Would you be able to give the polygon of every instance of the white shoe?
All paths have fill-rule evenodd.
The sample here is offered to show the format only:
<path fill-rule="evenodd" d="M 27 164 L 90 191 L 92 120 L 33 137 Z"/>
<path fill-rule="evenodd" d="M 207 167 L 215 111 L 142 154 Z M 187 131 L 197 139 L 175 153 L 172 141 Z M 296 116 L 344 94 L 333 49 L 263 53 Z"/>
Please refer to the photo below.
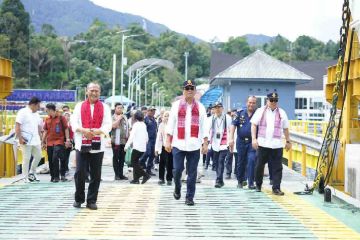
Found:
<path fill-rule="evenodd" d="M 37 178 L 36 174 L 30 173 L 27 178 L 30 182 L 38 182 L 41 181 Z"/>

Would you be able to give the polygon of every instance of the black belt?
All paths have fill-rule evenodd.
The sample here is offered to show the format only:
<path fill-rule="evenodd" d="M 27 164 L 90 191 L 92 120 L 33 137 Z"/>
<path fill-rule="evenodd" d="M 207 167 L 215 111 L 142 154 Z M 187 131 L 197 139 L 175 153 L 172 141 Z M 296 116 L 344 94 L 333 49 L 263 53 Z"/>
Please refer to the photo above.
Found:
<path fill-rule="evenodd" d="M 250 136 L 249 138 L 245 137 L 246 138 L 239 138 L 239 140 L 243 141 L 247 141 L 246 142 L 251 140 Z"/>

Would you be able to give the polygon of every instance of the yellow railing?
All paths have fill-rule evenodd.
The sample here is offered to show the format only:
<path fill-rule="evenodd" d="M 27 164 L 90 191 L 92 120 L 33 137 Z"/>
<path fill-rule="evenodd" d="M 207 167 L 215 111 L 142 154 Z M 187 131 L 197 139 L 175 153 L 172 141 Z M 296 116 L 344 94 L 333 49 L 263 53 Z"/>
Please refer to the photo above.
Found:
<path fill-rule="evenodd" d="M 312 121 L 294 120 L 290 120 L 290 130 L 306 134 L 306 135 L 310 135 L 314 136 L 323 137 L 325 134 L 327 126 L 328 123 L 324 121 Z"/>
<path fill-rule="evenodd" d="M 288 152 L 284 150 L 283 154 L 284 158 L 288 159 L 288 167 L 293 169 L 293 162 L 297 163 L 301 165 L 301 174 L 306 177 L 307 173 L 307 168 L 311 169 L 316 170 L 318 155 L 319 157 L 319 151 L 304 144 L 297 142 L 292 138 L 292 150 Z M 322 138 L 325 134 L 327 126 L 327 122 L 321 121 L 310 121 L 294 120 L 290 120 L 290 131 L 292 131 L 304 134 L 308 136 L 318 137 Z"/>

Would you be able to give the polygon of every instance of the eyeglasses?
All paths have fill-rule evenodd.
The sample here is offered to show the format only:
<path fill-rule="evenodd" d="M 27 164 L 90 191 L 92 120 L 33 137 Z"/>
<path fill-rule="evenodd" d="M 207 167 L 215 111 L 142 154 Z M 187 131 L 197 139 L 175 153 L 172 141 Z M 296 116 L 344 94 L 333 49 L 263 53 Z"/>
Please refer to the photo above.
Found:
<path fill-rule="evenodd" d="M 187 86 L 183 88 L 185 89 L 183 90 L 188 90 L 186 91 L 191 90 L 193 90 L 191 91 L 195 90 L 195 87 L 191 86 Z"/>
<path fill-rule="evenodd" d="M 272 102 L 273 102 L 277 103 L 278 101 L 278 99 L 271 99 L 270 97 L 269 101 Z"/>

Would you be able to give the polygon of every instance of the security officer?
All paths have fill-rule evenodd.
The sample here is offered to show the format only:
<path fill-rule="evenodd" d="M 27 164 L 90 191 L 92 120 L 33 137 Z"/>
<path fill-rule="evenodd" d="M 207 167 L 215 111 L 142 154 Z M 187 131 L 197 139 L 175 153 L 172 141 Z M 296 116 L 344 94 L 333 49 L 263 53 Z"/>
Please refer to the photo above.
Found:
<path fill-rule="evenodd" d="M 248 189 L 255 189 L 254 182 L 254 177 L 256 154 L 256 150 L 252 146 L 251 129 L 251 125 L 250 121 L 255 111 L 256 105 L 256 96 L 249 96 L 247 100 L 247 108 L 241 110 L 237 112 L 237 117 L 233 120 L 232 125 L 230 131 L 230 141 L 229 143 L 230 151 L 233 152 L 234 142 L 234 136 L 235 128 L 237 128 L 237 141 L 236 146 L 238 153 L 237 177 L 238 183 L 237 187 L 242 188 L 247 183 L 246 180 L 248 180 Z"/>
<path fill-rule="evenodd" d="M 155 107 L 150 107 L 147 112 L 147 116 L 145 117 L 144 121 L 147 127 L 147 129 L 149 140 L 147 144 L 146 151 L 140 159 L 140 162 L 143 167 L 146 168 L 146 172 L 152 176 L 156 176 L 155 175 L 151 170 L 154 164 L 153 161 L 154 161 L 155 153 L 155 148 L 157 132 L 157 123 L 155 118 L 154 117 L 156 109 Z"/>

